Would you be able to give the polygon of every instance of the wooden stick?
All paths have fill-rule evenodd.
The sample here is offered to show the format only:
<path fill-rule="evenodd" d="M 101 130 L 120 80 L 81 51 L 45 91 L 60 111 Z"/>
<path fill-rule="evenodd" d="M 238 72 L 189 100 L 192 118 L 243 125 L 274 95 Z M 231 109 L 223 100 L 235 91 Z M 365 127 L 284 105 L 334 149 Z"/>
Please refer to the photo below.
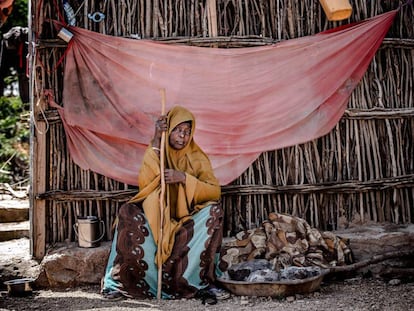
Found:
<path fill-rule="evenodd" d="M 406 249 L 408 250 L 404 250 L 392 251 L 380 254 L 377 254 L 369 258 L 349 265 L 343 266 L 338 266 L 329 268 L 331 273 L 349 272 L 358 270 L 358 269 L 389 259 L 399 257 L 410 256 L 414 254 L 414 250 L 412 249 Z"/>
<path fill-rule="evenodd" d="M 160 147 L 160 172 L 161 182 L 160 205 L 160 226 L 158 242 L 157 254 L 158 262 L 157 260 L 158 268 L 158 279 L 157 296 L 158 301 L 161 299 L 162 281 L 162 265 L 161 256 L 163 236 L 164 209 L 165 187 L 164 169 L 165 167 L 165 132 L 162 132 Z M 161 111 L 162 115 L 165 115 L 165 90 L 164 88 L 160 90 L 162 107 Z"/>

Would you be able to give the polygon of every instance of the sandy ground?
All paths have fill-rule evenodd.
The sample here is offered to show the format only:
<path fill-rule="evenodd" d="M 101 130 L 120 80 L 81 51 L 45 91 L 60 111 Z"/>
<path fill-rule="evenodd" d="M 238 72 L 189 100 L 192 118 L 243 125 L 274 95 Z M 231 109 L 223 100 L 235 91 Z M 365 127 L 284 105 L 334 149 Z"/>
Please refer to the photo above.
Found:
<path fill-rule="evenodd" d="M 0 310 L 142 310 L 169 310 L 173 311 L 200 310 L 325 310 L 390 310 L 394 311 L 401 310 L 405 311 L 414 310 L 414 283 L 405 283 L 398 279 L 390 280 L 366 278 L 359 276 L 342 280 L 334 279 L 325 279 L 318 291 L 305 295 L 297 295 L 280 299 L 265 297 L 232 296 L 229 300 L 220 301 L 215 305 L 203 305 L 201 300 L 194 299 L 186 300 L 159 301 L 155 300 L 135 300 L 129 299 L 118 301 L 108 301 L 101 298 L 98 285 L 92 286 L 59 290 L 41 289 L 34 288 L 32 294 L 26 297 L 13 297 L 8 294 L 7 289 L 3 285 L 0 297 Z M 2 274 L 12 273 L 20 277 L 29 277 L 35 275 L 39 267 L 36 262 L 29 257 L 29 239 L 21 239 L 0 243 L 0 270 Z"/>
<path fill-rule="evenodd" d="M 119 301 L 108 301 L 101 298 L 98 285 L 58 290 L 42 289 L 33 288 L 31 295 L 24 297 L 14 297 L 9 294 L 3 281 L 13 278 L 36 277 L 40 268 L 39 264 L 30 258 L 29 239 L 24 238 L 10 241 L 0 242 L 0 310 L 115 310 L 136 310 L 140 311 L 153 310 L 185 311 L 206 310 L 290 310 L 294 311 L 313 310 L 376 310 L 405 311 L 414 310 L 414 283 L 396 279 L 389 280 L 368 278 L 357 275 L 350 276 L 346 279 L 324 279 L 319 290 L 310 294 L 293 296 L 282 298 L 234 296 L 227 300 L 221 301 L 214 305 L 203 305 L 202 301 L 197 299 L 181 300 L 137 300 L 127 299 Z"/>
<path fill-rule="evenodd" d="M 98 286 L 57 291 L 45 290 L 34 291 L 30 297 L 9 297 L 5 292 L 0 299 L 0 310 L 137 310 L 169 310 L 173 311 L 200 310 L 299 310 L 383 310 L 395 311 L 402 310 L 406 311 L 414 309 L 414 284 L 410 283 L 394 285 L 378 280 L 354 278 L 339 282 L 323 283 L 319 291 L 306 295 L 299 295 L 278 300 L 265 297 L 254 297 L 236 296 L 224 301 L 220 301 L 215 305 L 203 305 L 201 301 L 193 299 L 187 300 L 164 301 L 150 300 L 136 300 L 106 301 L 101 299 Z"/>

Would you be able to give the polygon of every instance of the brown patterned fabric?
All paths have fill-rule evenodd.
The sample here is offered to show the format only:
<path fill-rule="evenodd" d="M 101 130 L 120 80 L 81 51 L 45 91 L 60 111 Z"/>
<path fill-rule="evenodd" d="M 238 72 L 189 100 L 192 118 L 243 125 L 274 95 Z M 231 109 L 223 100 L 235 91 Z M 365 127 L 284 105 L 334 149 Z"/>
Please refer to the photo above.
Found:
<path fill-rule="evenodd" d="M 149 291 L 149 287 L 143 279 L 148 268 L 147 262 L 143 261 L 145 253 L 142 244 L 149 235 L 148 229 L 144 226 L 146 221 L 141 208 L 133 204 L 125 204 L 120 208 L 118 219 L 118 235 L 116 247 L 117 253 L 114 266 L 120 268 L 113 271 L 113 278 L 121 283 L 123 288 L 129 295 L 137 297 L 143 297 L 152 296 Z M 140 287 L 136 286 L 138 283 Z"/>
<path fill-rule="evenodd" d="M 182 225 L 175 236 L 175 243 L 171 255 L 162 266 L 162 286 L 163 298 L 175 299 L 180 298 L 191 298 L 195 296 L 199 289 L 204 288 L 215 282 L 215 272 L 222 240 L 222 231 L 223 211 L 218 203 L 208 206 Z M 113 263 L 109 260 L 106 274 L 104 280 L 103 291 L 121 291 L 124 295 L 138 298 L 152 298 L 156 297 L 157 281 L 157 269 L 155 264 L 156 246 L 149 229 L 142 207 L 138 204 L 127 203 L 122 206 L 119 213 L 116 231 L 116 245 Z M 187 279 L 186 275 L 191 275 L 191 279 Z"/>
<path fill-rule="evenodd" d="M 274 213 L 270 213 L 268 219 L 263 222 L 262 227 L 240 232 L 236 235 L 236 239 L 223 246 L 221 257 L 220 268 L 223 271 L 228 270 L 232 265 L 255 259 L 265 259 L 272 261 L 273 267 L 277 270 L 291 266 L 296 266 L 300 267 L 311 266 L 327 267 L 332 266 L 349 264 L 353 262 L 352 253 L 347 241 L 331 232 L 322 232 L 312 227 L 303 219 L 289 215 Z"/>

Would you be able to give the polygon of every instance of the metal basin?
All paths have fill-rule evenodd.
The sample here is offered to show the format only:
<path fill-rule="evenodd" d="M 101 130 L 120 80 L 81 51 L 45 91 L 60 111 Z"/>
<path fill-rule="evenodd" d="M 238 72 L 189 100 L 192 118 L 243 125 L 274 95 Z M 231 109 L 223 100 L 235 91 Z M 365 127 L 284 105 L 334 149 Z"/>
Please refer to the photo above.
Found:
<path fill-rule="evenodd" d="M 32 294 L 32 292 L 31 283 L 35 280 L 31 278 L 24 278 L 20 279 L 15 279 L 3 282 L 6 286 L 7 284 L 8 293 L 9 295 L 14 296 L 27 296 Z"/>
<path fill-rule="evenodd" d="M 303 279 L 302 279 L 268 282 L 253 282 L 237 281 L 219 278 L 218 280 L 223 287 L 235 295 L 244 296 L 254 296 L 277 297 L 284 297 L 299 294 L 305 294 L 313 292 L 319 288 L 324 276 L 330 271 L 326 268 L 318 275 Z"/>

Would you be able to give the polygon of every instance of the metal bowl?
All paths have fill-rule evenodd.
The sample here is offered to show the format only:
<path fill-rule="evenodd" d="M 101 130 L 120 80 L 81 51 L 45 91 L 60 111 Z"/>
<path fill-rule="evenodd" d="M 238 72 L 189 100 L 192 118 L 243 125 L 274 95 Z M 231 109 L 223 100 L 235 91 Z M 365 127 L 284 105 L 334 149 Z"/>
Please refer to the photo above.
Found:
<path fill-rule="evenodd" d="M 27 296 L 32 294 L 32 292 L 31 283 L 35 280 L 31 278 L 23 278 L 21 279 L 15 279 L 3 282 L 6 286 L 7 285 L 8 294 L 12 296 Z"/>
<path fill-rule="evenodd" d="M 305 294 L 313 292 L 319 289 L 321 283 L 324 277 L 329 271 L 328 269 L 323 269 L 320 274 L 304 279 L 299 279 L 282 281 L 266 282 L 255 282 L 237 281 L 220 278 L 218 280 L 222 285 L 226 289 L 235 295 L 244 296 L 284 297 L 299 294 Z"/>

